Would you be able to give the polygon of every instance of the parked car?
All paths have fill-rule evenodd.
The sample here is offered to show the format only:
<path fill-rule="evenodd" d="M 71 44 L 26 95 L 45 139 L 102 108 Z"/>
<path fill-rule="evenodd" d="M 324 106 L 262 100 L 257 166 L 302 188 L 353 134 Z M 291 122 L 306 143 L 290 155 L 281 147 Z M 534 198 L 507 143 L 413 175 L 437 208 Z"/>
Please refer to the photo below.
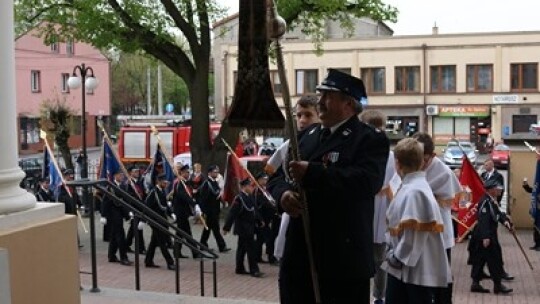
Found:
<path fill-rule="evenodd" d="M 42 172 L 43 159 L 40 157 L 33 157 L 31 158 L 27 158 L 19 159 L 18 162 L 19 167 L 24 171 L 26 175 L 23 179 L 20 184 L 21 187 L 27 189 L 35 189 L 39 177 L 41 176 Z"/>
<path fill-rule="evenodd" d="M 461 167 L 462 165 L 464 153 L 465 153 L 473 165 L 477 164 L 476 163 L 477 157 L 477 151 L 469 145 L 461 146 L 461 148 L 456 145 L 451 145 L 442 151 L 444 152 L 443 156 L 443 162 L 450 167 L 453 168 Z"/>
<path fill-rule="evenodd" d="M 493 161 L 495 167 L 498 168 L 502 168 L 506 169 L 508 168 L 510 153 L 510 149 L 507 145 L 503 144 L 497 144 L 493 149 L 490 155 L 490 157 Z"/>

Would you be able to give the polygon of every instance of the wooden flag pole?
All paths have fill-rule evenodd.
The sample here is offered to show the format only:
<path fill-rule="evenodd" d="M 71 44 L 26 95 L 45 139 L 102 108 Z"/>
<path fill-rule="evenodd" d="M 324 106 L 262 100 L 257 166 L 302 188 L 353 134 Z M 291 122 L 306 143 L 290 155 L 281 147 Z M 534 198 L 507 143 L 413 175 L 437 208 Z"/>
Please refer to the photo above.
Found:
<path fill-rule="evenodd" d="M 463 227 L 467 230 L 469 230 L 470 227 L 468 226 L 457 218 L 456 216 L 452 215 L 452 219 L 454 220 Z"/>
<path fill-rule="evenodd" d="M 69 188 L 66 184 L 65 180 L 62 173 L 60 172 L 58 164 L 55 159 L 50 146 L 47 139 L 47 132 L 43 130 L 40 130 L 40 136 L 44 141 L 47 150 L 49 154 L 50 160 L 52 160 L 54 166 L 59 173 L 59 175 L 61 179 L 62 185 L 66 190 L 71 199 L 73 196 L 70 189 Z M 76 206 L 74 206 L 76 211 L 77 216 L 82 226 L 85 233 L 89 233 L 84 222 L 83 221 L 79 211 Z"/>
<path fill-rule="evenodd" d="M 176 167 L 171 162 L 168 156 L 168 153 L 165 146 L 164 145 L 159 134 L 159 132 L 155 126 L 151 125 L 152 134 L 155 135 L 159 145 L 164 155 L 166 160 L 172 168 L 175 175 L 185 188 L 187 187 L 181 177 Z M 203 216 L 199 214 L 198 218 L 201 222 L 202 223 L 205 230 L 209 229 Z M 189 193 L 187 194 L 191 197 Z"/>
<path fill-rule="evenodd" d="M 514 230 L 515 229 L 508 229 L 510 233 L 511 233 L 519 247 L 528 264 L 531 270 L 534 270 L 529 258 L 526 253 Z"/>

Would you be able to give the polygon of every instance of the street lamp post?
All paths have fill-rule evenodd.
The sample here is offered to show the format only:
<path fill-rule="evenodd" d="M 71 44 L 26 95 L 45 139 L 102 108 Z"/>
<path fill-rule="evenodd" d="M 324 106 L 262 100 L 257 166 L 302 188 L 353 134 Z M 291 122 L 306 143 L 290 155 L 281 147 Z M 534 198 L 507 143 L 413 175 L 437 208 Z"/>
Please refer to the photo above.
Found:
<path fill-rule="evenodd" d="M 76 89 L 82 86 L 82 98 L 81 121 L 82 145 L 82 151 L 81 180 L 88 180 L 88 159 L 87 155 L 86 126 L 86 89 L 93 90 L 97 87 L 98 83 L 96 78 L 94 76 L 94 72 L 92 68 L 87 66 L 83 63 L 74 67 L 72 75 L 68 80 L 68 85 L 70 89 Z M 92 287 L 91 292 L 98 292 L 100 291 L 97 285 L 97 275 L 96 252 L 95 234 L 94 211 L 94 202 L 88 203 L 88 186 L 84 185 L 82 189 L 82 195 L 81 202 L 84 208 L 89 207 L 89 211 L 91 248 L 92 270 Z M 78 70 L 80 77 L 76 75 Z"/>

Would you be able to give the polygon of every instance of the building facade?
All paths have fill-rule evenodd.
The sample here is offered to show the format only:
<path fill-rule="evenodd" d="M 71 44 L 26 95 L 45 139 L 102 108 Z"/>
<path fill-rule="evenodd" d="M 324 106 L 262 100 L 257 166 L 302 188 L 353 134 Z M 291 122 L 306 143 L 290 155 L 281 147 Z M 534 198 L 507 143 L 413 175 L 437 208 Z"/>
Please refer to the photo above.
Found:
<path fill-rule="evenodd" d="M 59 41 L 46 45 L 42 38 L 38 37 L 35 29 L 15 39 L 15 46 L 17 110 L 19 131 L 19 150 L 21 154 L 35 153 L 43 149 L 43 143 L 39 136 L 42 107 L 45 102 L 52 103 L 64 103 L 74 112 L 70 125 L 72 135 L 69 140 L 70 148 L 77 148 L 82 145 L 81 126 L 82 94 L 81 88 L 72 91 L 67 85 L 67 81 L 74 71 L 74 67 L 83 63 L 92 68 L 95 76 L 100 83 L 95 90 L 87 90 L 85 98 L 85 115 L 87 123 L 87 146 L 92 147 L 100 144 L 100 134 L 96 123 L 98 118 L 108 119 L 111 111 L 110 90 L 110 64 L 108 58 L 102 54 L 99 50 L 88 44 L 70 41 L 64 42 Z M 79 70 L 75 75 L 80 76 Z"/>
<path fill-rule="evenodd" d="M 315 87 L 325 76 L 329 68 L 339 69 L 363 79 L 369 94 L 365 107 L 382 111 L 388 117 L 387 132 L 390 138 L 397 140 L 418 131 L 426 131 L 432 135 L 437 144 L 445 144 L 452 138 L 467 140 L 482 145 L 490 135 L 495 141 L 538 140 L 538 136 L 529 131 L 530 126 L 537 123 L 540 112 L 540 98 L 538 72 L 538 63 L 540 59 L 540 31 L 454 34 L 438 34 L 436 27 L 430 35 L 392 36 L 391 30 L 384 32 L 368 30 L 378 27 L 377 23 L 367 24 L 366 34 L 349 38 L 329 38 L 324 44 L 324 55 L 316 56 L 313 44 L 309 39 L 284 39 L 282 43 L 286 72 L 293 103 L 303 94 L 315 92 Z M 224 116 L 234 94 L 234 82 L 237 65 L 237 42 L 221 38 L 215 39 L 214 52 L 216 90 L 215 95 L 216 106 Z M 270 72 L 277 103 L 282 106 L 280 83 L 277 77 L 277 67 L 271 63 Z M 214 32 L 223 31 L 223 26 L 228 26 L 230 31 L 235 31 L 234 21 L 227 19 L 225 23 L 217 23 Z"/>

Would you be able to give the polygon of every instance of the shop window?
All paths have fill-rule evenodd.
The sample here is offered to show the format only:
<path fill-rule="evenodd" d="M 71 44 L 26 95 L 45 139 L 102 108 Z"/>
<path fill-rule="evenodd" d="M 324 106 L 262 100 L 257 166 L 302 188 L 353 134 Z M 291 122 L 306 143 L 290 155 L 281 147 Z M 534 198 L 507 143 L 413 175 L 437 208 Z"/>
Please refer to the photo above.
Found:
<path fill-rule="evenodd" d="M 296 95 L 303 95 L 309 93 L 316 93 L 316 87 L 318 83 L 318 70 L 296 70 Z"/>
<path fill-rule="evenodd" d="M 281 96 L 282 94 L 282 86 L 278 71 L 270 71 L 270 80 L 272 84 L 273 91 L 275 96 Z"/>
<path fill-rule="evenodd" d="M 490 65 L 467 65 L 467 92 L 493 92 L 493 65 L 489 64 Z"/>
<path fill-rule="evenodd" d="M 395 89 L 396 93 L 416 93 L 420 92 L 420 66 L 410 66 L 408 67 L 395 67 Z"/>
<path fill-rule="evenodd" d="M 431 66 L 430 70 L 431 74 L 431 93 L 439 93 L 456 92 L 456 66 L 445 65 L 447 66 Z"/>
<path fill-rule="evenodd" d="M 514 133 L 518 133 L 529 132 L 532 124 L 536 124 L 537 122 L 537 115 L 513 115 L 512 118 L 512 132 Z"/>
<path fill-rule="evenodd" d="M 26 149 L 30 143 L 31 144 L 39 143 L 40 138 L 39 137 L 40 126 L 39 125 L 39 118 L 21 117 L 19 119 L 19 139 L 22 149 Z"/>
<path fill-rule="evenodd" d="M 368 94 L 385 94 L 385 67 L 377 67 L 375 68 L 365 68 L 361 69 L 361 77 L 364 83 L 366 90 Z"/>
<path fill-rule="evenodd" d="M 538 63 L 522 63 L 520 64 L 511 64 L 511 90 L 515 92 L 532 91 L 536 91 L 538 88 Z"/>

